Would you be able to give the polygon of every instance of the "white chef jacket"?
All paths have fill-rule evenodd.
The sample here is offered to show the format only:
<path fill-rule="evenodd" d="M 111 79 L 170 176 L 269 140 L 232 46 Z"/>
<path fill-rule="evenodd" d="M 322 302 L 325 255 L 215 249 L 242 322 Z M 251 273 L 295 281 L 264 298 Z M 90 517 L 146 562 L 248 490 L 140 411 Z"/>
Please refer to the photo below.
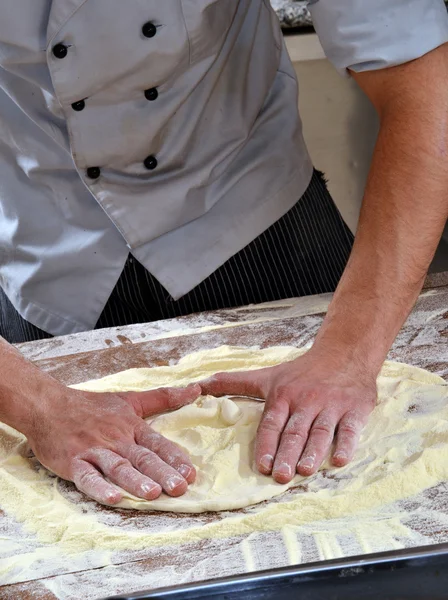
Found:
<path fill-rule="evenodd" d="M 0 284 L 23 318 L 55 336 L 93 328 L 131 252 L 160 281 L 175 299 L 188 292 L 289 210 L 307 188 L 313 169 L 303 141 L 297 107 L 297 84 L 276 19 L 268 0 L 45 0 L 3 0 L 0 31 Z M 319 0 L 311 6 L 322 41 L 337 68 L 373 68 L 410 60 L 448 40 L 448 28 L 442 0 L 378 0 L 367 3 L 361 0 Z M 388 32 L 377 32 L 365 25 L 375 16 L 375 6 L 389 11 Z M 419 19 L 421 38 L 428 42 L 406 32 L 405 19 L 412 26 Z M 388 46 L 376 48 L 377 39 Z"/>

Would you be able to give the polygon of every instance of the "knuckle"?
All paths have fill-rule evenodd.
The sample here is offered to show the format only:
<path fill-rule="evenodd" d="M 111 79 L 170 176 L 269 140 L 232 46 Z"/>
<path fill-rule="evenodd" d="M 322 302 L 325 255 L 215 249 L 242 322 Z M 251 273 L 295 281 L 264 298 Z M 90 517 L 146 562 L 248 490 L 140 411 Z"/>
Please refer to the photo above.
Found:
<path fill-rule="evenodd" d="M 144 449 L 160 457 L 162 456 L 170 462 L 175 461 L 179 459 L 183 459 L 185 454 L 175 443 L 170 441 L 154 430 L 152 429 L 147 429 L 144 433 L 142 441 L 144 444 Z"/>
<path fill-rule="evenodd" d="M 116 476 L 120 475 L 123 471 L 130 467 L 131 467 L 131 463 L 126 459 L 121 457 L 114 460 L 114 461 L 110 466 L 108 470 L 108 474 L 112 476 Z"/>
<path fill-rule="evenodd" d="M 308 437 L 306 432 L 303 430 L 299 430 L 295 431 L 285 431 L 282 437 L 284 443 L 288 444 L 292 444 L 294 445 L 299 441 L 305 441 Z"/>
<path fill-rule="evenodd" d="M 347 427 L 355 429 L 360 429 L 365 421 L 368 415 L 364 416 L 361 412 L 355 411 L 350 411 L 345 414 L 341 420 L 341 424 L 343 427 Z"/>
<path fill-rule="evenodd" d="M 275 411 L 271 409 L 266 409 L 260 422 L 259 431 L 272 431 L 277 432 L 281 430 L 281 426 L 279 420 L 279 418 Z"/>
<path fill-rule="evenodd" d="M 152 471 L 152 477 L 162 484 L 166 482 L 174 474 L 175 474 L 170 466 L 166 464 L 154 464 Z"/>
<path fill-rule="evenodd" d="M 277 416 L 275 412 L 271 409 L 266 409 L 263 415 L 262 419 L 262 423 L 273 423 L 277 422 Z"/>
<path fill-rule="evenodd" d="M 186 394 L 184 388 L 161 388 L 157 390 L 157 398 L 168 411 L 176 410 L 185 404 Z"/>
<path fill-rule="evenodd" d="M 165 401 L 169 410 L 175 410 L 181 408 L 185 404 L 188 397 L 188 393 L 186 393 L 185 389 L 180 388 L 178 389 L 172 389 L 166 391 Z"/>
<path fill-rule="evenodd" d="M 176 466 L 181 464 L 190 463 L 190 459 L 188 454 L 184 453 L 177 448 L 177 446 L 170 446 L 164 454 L 164 458 L 163 459 L 166 463 L 168 465 L 175 468 Z"/>
<path fill-rule="evenodd" d="M 229 374 L 225 372 L 218 372 L 211 377 L 210 380 L 214 382 L 221 382 L 227 380 L 225 379 L 229 377 Z"/>
<path fill-rule="evenodd" d="M 151 452 L 146 450 L 142 448 L 137 448 L 134 452 L 134 454 L 132 462 L 135 467 L 141 472 L 149 466 L 152 461 L 153 456 Z"/>
<path fill-rule="evenodd" d="M 213 393 L 211 394 L 219 395 L 225 381 L 226 373 L 217 373 L 200 382 L 201 388 L 203 393 Z"/>
<path fill-rule="evenodd" d="M 291 416 L 285 428 L 285 432 L 288 433 L 299 434 L 304 433 L 304 429 L 306 428 L 307 417 L 305 413 L 301 411 L 298 411 Z"/>
<path fill-rule="evenodd" d="M 293 389 L 291 387 L 289 384 L 277 384 L 274 391 L 274 396 L 278 399 L 276 400 L 289 402 L 294 393 Z"/>
<path fill-rule="evenodd" d="M 300 390 L 300 398 L 302 403 L 310 405 L 314 405 L 319 398 L 322 397 L 322 390 L 323 389 L 319 390 L 313 387 L 311 387 Z"/>
<path fill-rule="evenodd" d="M 333 434 L 334 428 L 333 424 L 329 422 L 325 421 L 323 421 L 315 424 L 312 429 L 313 433 L 324 434 L 329 436 Z"/>
<path fill-rule="evenodd" d="M 268 420 L 264 419 L 266 420 L 261 421 L 260 426 L 259 424 L 258 432 L 262 432 L 260 433 L 267 432 L 278 432 L 282 429 L 281 428 L 278 423 L 277 424 L 275 420 Z"/>
<path fill-rule="evenodd" d="M 124 431 L 118 428 L 112 424 L 104 424 L 100 430 L 101 437 L 105 440 L 109 442 L 114 443 L 121 441 L 123 439 Z"/>
<path fill-rule="evenodd" d="M 354 422 L 348 421 L 343 423 L 342 423 L 339 429 L 339 432 L 344 435 L 347 436 L 354 437 L 352 436 L 358 435 L 357 434 L 359 430 L 359 426 L 357 422 L 353 421 Z"/>
<path fill-rule="evenodd" d="M 162 436 L 152 429 L 149 429 L 145 434 L 144 438 L 145 442 L 145 446 L 157 454 L 159 452 L 163 440 Z"/>
<path fill-rule="evenodd" d="M 83 471 L 74 478 L 74 482 L 77 488 L 81 490 L 81 491 L 90 489 L 97 479 L 97 475 L 90 471 Z"/>
<path fill-rule="evenodd" d="M 207 379 L 207 383 L 211 385 L 213 387 L 219 387 L 223 384 L 226 383 L 229 379 L 229 374 L 224 372 L 220 372 L 213 375 L 209 378 Z"/>
<path fill-rule="evenodd" d="M 166 456 L 173 455 L 178 455 L 180 452 L 178 447 L 175 443 L 160 435 L 154 442 L 156 450 L 154 452 L 157 454 Z"/>

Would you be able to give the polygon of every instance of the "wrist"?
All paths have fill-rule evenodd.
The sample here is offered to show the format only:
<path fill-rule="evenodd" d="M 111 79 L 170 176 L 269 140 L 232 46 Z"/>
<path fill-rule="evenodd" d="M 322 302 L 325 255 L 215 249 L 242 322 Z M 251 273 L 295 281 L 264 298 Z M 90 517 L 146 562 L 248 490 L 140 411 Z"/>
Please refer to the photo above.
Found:
<path fill-rule="evenodd" d="M 336 322 L 328 324 L 324 323 L 315 340 L 312 349 L 314 355 L 332 365 L 338 370 L 349 371 L 358 377 L 369 379 L 376 379 L 387 356 L 389 347 L 388 342 L 379 339 L 378 333 L 372 335 L 366 330 L 364 335 L 360 332 L 342 328 Z"/>
<path fill-rule="evenodd" d="M 11 427 L 23 433 L 26 437 L 30 437 L 41 421 L 44 415 L 50 411 L 51 399 L 55 394 L 54 386 L 52 381 L 38 375 L 33 382 L 8 380 L 4 380 L 0 386 L 0 421 L 2 421 Z"/>
<path fill-rule="evenodd" d="M 407 302 L 396 302 L 390 303 L 386 294 L 374 289 L 369 289 L 362 285 L 354 286 L 345 273 L 330 305 L 328 312 L 320 329 L 317 334 L 314 345 L 316 352 L 334 355 L 334 361 L 349 365 L 351 369 L 366 373 L 370 376 L 377 376 L 404 319 L 409 310 L 401 306 Z M 413 289 L 412 300 L 416 294 Z"/>
<path fill-rule="evenodd" d="M 38 426 L 44 415 L 51 411 L 51 407 L 54 399 L 59 397 L 64 386 L 50 376 L 44 373 L 21 356 L 16 350 L 1 343 L 0 368 L 0 421 L 19 431 L 29 438 Z"/>

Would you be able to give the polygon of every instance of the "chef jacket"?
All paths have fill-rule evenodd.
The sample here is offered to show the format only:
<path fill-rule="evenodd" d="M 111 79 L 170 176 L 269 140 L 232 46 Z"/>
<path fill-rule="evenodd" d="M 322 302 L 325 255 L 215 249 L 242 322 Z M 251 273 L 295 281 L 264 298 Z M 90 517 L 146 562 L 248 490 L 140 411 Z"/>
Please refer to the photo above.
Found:
<path fill-rule="evenodd" d="M 188 292 L 289 210 L 305 191 L 313 170 L 303 139 L 297 107 L 297 81 L 283 42 L 279 25 L 268 0 L 2 0 L 0 31 L 0 284 L 22 317 L 55 336 L 93 328 L 131 252 L 156 277 L 175 300 Z M 411 60 L 448 40 L 448 26 L 442 0 L 343 0 L 318 0 L 311 6 L 319 34 L 331 60 L 339 70 L 376 68 Z"/>

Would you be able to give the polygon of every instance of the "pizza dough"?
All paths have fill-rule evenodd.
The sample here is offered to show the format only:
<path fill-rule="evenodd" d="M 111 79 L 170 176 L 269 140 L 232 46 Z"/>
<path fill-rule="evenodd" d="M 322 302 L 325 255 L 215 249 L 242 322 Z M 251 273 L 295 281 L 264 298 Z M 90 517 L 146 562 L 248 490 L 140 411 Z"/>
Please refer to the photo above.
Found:
<path fill-rule="evenodd" d="M 198 473 L 197 480 L 181 498 L 171 498 L 165 495 L 150 503 L 127 494 L 117 507 L 180 512 L 220 511 L 246 507 L 280 495 L 291 487 L 306 483 L 306 490 L 324 498 L 368 490 L 373 483 L 386 503 L 392 490 L 387 488 L 396 473 L 396 483 L 409 465 L 417 470 L 413 484 L 424 489 L 428 466 L 423 459 L 433 463 L 438 460 L 438 447 L 441 461 L 446 457 L 448 438 L 448 397 L 446 383 L 439 377 L 421 369 L 397 363 L 386 362 L 378 379 L 378 403 L 363 434 L 355 459 L 346 468 L 336 469 L 325 463 L 319 473 L 309 478 L 298 476 L 288 485 L 281 485 L 257 472 L 253 465 L 254 440 L 264 403 L 240 399 L 202 397 L 192 405 L 154 419 L 153 425 L 155 429 L 184 448 L 190 455 Z M 202 351 L 185 357 L 175 366 L 131 370 L 77 386 L 81 389 L 96 391 L 144 390 L 167 385 L 182 385 L 205 378 L 217 371 L 259 368 L 296 358 L 305 351 L 286 347 L 264 349 L 223 347 L 210 351 Z M 443 465 L 430 464 L 433 470 L 443 470 Z"/>
<path fill-rule="evenodd" d="M 277 484 L 274 480 L 259 473 L 254 466 L 253 448 L 257 429 L 265 403 L 244 400 L 235 402 L 228 398 L 216 398 L 209 396 L 200 399 L 190 406 L 184 407 L 173 413 L 160 417 L 153 422 L 153 428 L 188 451 L 197 472 L 196 481 L 182 497 L 172 498 L 164 494 L 155 501 L 145 501 L 129 496 L 120 503 L 120 507 L 154 510 L 195 513 L 207 511 L 218 511 L 242 508 L 267 500 L 281 494 L 297 483 L 293 481 L 287 485 Z"/>

